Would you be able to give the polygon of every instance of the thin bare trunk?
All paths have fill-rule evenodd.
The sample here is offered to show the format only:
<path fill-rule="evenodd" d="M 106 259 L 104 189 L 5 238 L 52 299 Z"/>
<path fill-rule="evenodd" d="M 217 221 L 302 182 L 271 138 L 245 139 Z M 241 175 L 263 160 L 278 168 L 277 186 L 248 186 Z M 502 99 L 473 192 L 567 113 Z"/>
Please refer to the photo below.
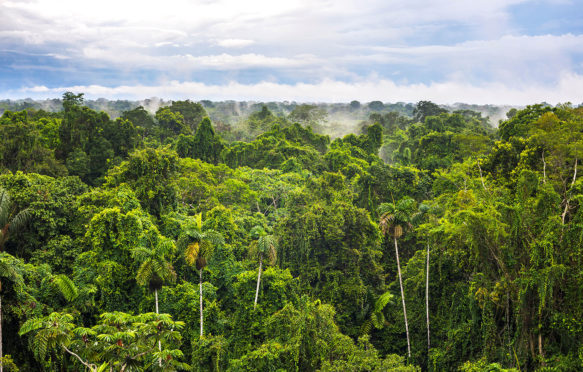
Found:
<path fill-rule="evenodd" d="M 427 250 L 426 277 L 426 314 L 427 332 L 428 352 L 429 354 L 430 346 L 430 328 L 429 307 L 429 277 L 430 265 L 429 267 L 430 261 L 430 253 L 429 244 L 427 244 Z"/>
<path fill-rule="evenodd" d="M 155 306 L 156 314 L 159 314 L 158 299 L 158 291 L 159 290 L 155 289 Z M 161 342 L 162 341 L 158 340 L 158 344 L 159 352 L 161 352 Z M 162 364 L 161 359 L 160 357 L 159 359 L 159 366 L 161 367 Z"/>
<path fill-rule="evenodd" d="M 199 295 L 200 309 L 200 336 L 202 339 L 203 333 L 203 299 L 202 280 L 202 267 L 199 271 L 199 289 L 200 297 Z"/>
<path fill-rule="evenodd" d="M 159 314 L 158 299 L 158 291 L 159 290 L 155 289 L 155 308 L 156 314 Z"/>
<path fill-rule="evenodd" d="M 577 158 L 575 159 L 574 172 L 573 177 L 571 185 L 571 187 L 573 187 L 575 183 L 577 175 L 577 170 L 578 160 Z"/>
<path fill-rule="evenodd" d="M 565 207 L 563 212 L 561 216 L 562 218 L 562 223 L 564 226 L 565 222 L 565 219 L 568 211 L 569 205 L 569 199 L 567 198 L 565 203 Z"/>
<path fill-rule="evenodd" d="M 408 357 L 411 358 L 411 353 L 409 333 L 408 327 L 407 314 L 406 309 L 404 292 L 400 264 L 398 248 L 397 242 L 397 238 L 395 237 L 394 236 L 394 241 L 398 271 L 398 275 L 399 279 L 401 293 L 403 309 L 404 313 L 404 319 L 406 332 L 408 352 Z"/>
<path fill-rule="evenodd" d="M 261 252 L 259 259 L 259 268 L 258 275 L 256 292 L 255 297 L 254 305 L 254 309 L 255 311 L 256 307 L 258 300 L 258 295 L 260 286 L 260 282 L 262 270 L 262 254 Z"/>
<path fill-rule="evenodd" d="M 256 206 L 259 213 L 262 213 L 260 207 L 258 203 L 258 201 L 256 201 Z"/>
<path fill-rule="evenodd" d="M 543 168 L 543 183 L 546 183 L 546 162 L 544 156 L 544 150 L 542 154 Z"/>
<path fill-rule="evenodd" d="M 568 212 L 569 207 L 569 203 L 570 201 L 568 196 L 568 192 L 566 192 L 565 207 L 563 212 L 561 216 L 562 218 L 562 223 L 564 226 L 565 222 L 565 219 Z M 574 172 L 571 185 L 571 189 L 574 185 L 576 181 L 577 173 L 578 160 L 576 157 L 574 167 Z"/>

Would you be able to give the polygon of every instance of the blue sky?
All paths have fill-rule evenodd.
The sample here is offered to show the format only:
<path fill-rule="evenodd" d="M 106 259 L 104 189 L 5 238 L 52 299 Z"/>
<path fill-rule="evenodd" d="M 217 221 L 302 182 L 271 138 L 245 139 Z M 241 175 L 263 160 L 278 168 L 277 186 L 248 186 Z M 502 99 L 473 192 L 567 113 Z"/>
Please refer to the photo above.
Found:
<path fill-rule="evenodd" d="M 104 0 L 91 2 L 75 0 L 0 0 L 0 98 L 48 98 L 61 96 L 64 91 L 84 92 L 87 97 L 142 99 L 155 96 L 167 99 L 289 100 L 319 102 L 370 100 L 414 102 L 427 99 L 440 103 L 458 102 L 504 104 L 583 102 L 583 0 L 411 0 L 309 1 L 223 0 L 213 1 L 168 0 L 164 1 Z"/>

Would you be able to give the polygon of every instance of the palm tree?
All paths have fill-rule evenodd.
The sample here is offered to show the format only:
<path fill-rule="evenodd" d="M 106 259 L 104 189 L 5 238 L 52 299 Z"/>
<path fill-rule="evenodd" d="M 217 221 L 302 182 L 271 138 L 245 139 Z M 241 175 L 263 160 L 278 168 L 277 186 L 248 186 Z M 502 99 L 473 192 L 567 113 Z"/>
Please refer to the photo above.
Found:
<path fill-rule="evenodd" d="M 25 209 L 17 213 L 15 213 L 10 196 L 7 190 L 0 187 L 0 252 L 4 251 L 4 245 L 10 234 L 22 228 L 28 220 L 30 216 L 30 209 Z"/>
<path fill-rule="evenodd" d="M 174 281 L 176 278 L 176 274 L 171 264 L 166 258 L 173 251 L 174 245 L 172 241 L 166 238 L 161 238 L 156 235 L 156 246 L 152 248 L 148 248 L 144 246 L 139 247 L 132 250 L 132 256 L 141 263 L 136 276 L 137 284 L 144 285 L 148 285 L 150 290 L 154 292 L 155 296 L 155 312 L 159 315 L 158 296 L 158 290 L 161 289 L 165 282 Z M 158 348 L 161 353 L 161 341 L 158 339 Z M 159 365 L 162 366 L 162 360 L 159 358 Z"/>
<path fill-rule="evenodd" d="M 277 241 L 273 235 L 268 235 L 260 226 L 256 226 L 251 230 L 251 234 L 256 240 L 250 245 L 249 252 L 250 256 L 258 256 L 259 260 L 259 266 L 257 284 L 254 305 L 254 310 L 256 309 L 260 284 L 263 260 L 265 254 L 269 264 L 274 264 L 277 256 Z"/>
<path fill-rule="evenodd" d="M 174 243 L 169 239 L 163 238 L 158 240 L 155 246 L 151 248 L 141 246 L 132 250 L 132 256 L 141 264 L 137 272 L 136 281 L 143 286 L 148 285 L 149 289 L 155 294 L 155 309 L 157 315 L 159 313 L 158 298 L 158 292 L 166 282 L 173 282 L 176 278 L 176 274 L 171 263 L 167 259 L 174 249 Z"/>
<path fill-rule="evenodd" d="M 383 312 L 386 306 L 394 302 L 392 293 L 388 292 L 385 292 L 378 298 L 368 320 L 364 322 L 364 323 L 361 329 L 361 334 L 364 335 L 369 334 L 372 326 L 373 326 L 377 329 L 382 329 L 387 323 L 386 319 Z"/>
<path fill-rule="evenodd" d="M 2 279 L 7 279 L 20 287 L 23 283 L 22 273 L 18 269 L 18 260 L 11 255 L 4 252 L 0 252 L 0 372 L 4 371 L 3 370 L 3 365 L 2 360 L 3 356 L 2 339 Z"/>
<path fill-rule="evenodd" d="M 190 266 L 195 265 L 199 275 L 199 291 L 200 313 L 200 337 L 203 337 L 203 301 L 202 278 L 203 270 L 212 256 L 215 246 L 223 244 L 224 240 L 221 234 L 211 229 L 203 231 L 202 215 L 198 214 L 186 223 L 182 233 L 179 238 L 178 243 L 180 248 L 184 253 L 186 263 Z"/>
<path fill-rule="evenodd" d="M 415 201 L 410 198 L 405 198 L 396 203 L 383 203 L 379 206 L 380 222 L 380 228 L 384 235 L 388 234 L 393 237 L 396 257 L 403 309 L 408 351 L 408 357 L 411 357 L 410 339 L 409 334 L 405 298 L 401 271 L 399 254 L 397 241 L 403 234 L 405 230 L 412 228 L 411 221 L 412 215 L 415 208 Z"/>

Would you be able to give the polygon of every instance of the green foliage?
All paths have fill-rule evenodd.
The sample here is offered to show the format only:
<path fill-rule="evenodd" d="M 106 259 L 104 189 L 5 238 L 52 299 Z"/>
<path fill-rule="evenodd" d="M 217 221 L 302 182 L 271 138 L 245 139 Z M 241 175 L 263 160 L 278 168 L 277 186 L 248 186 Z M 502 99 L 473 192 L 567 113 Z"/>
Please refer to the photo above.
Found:
<path fill-rule="evenodd" d="M 216 164 L 218 163 L 223 146 L 222 142 L 219 136 L 215 134 L 214 130 L 208 117 L 205 117 L 200 123 L 192 142 L 193 146 L 193 157 L 197 158 L 209 163 Z"/>
<path fill-rule="evenodd" d="M 199 125 L 205 116 L 207 116 L 204 107 L 199 103 L 191 102 L 189 99 L 184 101 L 173 101 L 171 105 L 167 108 L 172 112 L 182 115 L 183 120 L 185 125 L 190 129 L 190 133 L 195 133 Z"/>
<path fill-rule="evenodd" d="M 478 371 L 549 370 L 571 371 L 583 369 L 583 208 L 583 185 L 580 168 L 583 151 L 583 107 L 537 105 L 510 111 L 498 130 L 489 126 L 489 119 L 466 105 L 451 113 L 431 102 L 421 101 L 415 106 L 389 103 L 310 105 L 270 102 L 265 103 L 205 102 L 176 101 L 158 110 L 156 117 L 134 103 L 115 103 L 115 113 L 127 110 L 115 121 L 80 94 L 66 92 L 61 112 L 48 113 L 26 101 L 20 104 L 1 102 L 0 135 L 0 269 L 2 312 L 3 368 L 26 370 L 291 370 L 322 371 L 447 370 Z M 336 121 L 344 114 L 356 121 L 360 132 L 346 135 Z M 405 361 L 407 338 L 403 320 L 406 314 L 412 355 Z M 163 314 L 141 313 L 152 309 L 155 298 Z M 319 132 L 335 128 L 334 142 Z M 407 308 L 399 306 L 400 279 Z M 62 101 L 47 102 L 54 110 Z M 430 340 L 428 344 L 427 313 L 430 321 Z"/>
<path fill-rule="evenodd" d="M 144 209 L 155 216 L 159 216 L 165 211 L 174 209 L 176 205 L 176 197 L 177 191 L 172 182 L 169 182 L 175 174 L 178 168 L 178 162 L 176 153 L 165 149 L 156 150 L 156 149 L 147 148 L 147 149 L 136 151 L 129 155 L 129 159 L 113 169 L 107 176 L 107 184 L 110 186 L 115 186 L 126 183 L 134 190 Z"/>
<path fill-rule="evenodd" d="M 163 370 L 172 370 L 189 368 L 178 360 L 183 356 L 182 352 L 175 348 L 181 341 L 180 330 L 184 327 L 184 323 L 175 321 L 167 314 L 160 314 L 148 313 L 135 316 L 119 312 L 101 314 L 99 323 L 90 328 L 75 325 L 73 316 L 54 312 L 45 317 L 30 319 L 22 325 L 19 334 L 24 335 L 30 333 L 34 333 L 31 346 L 39 360 L 43 360 L 49 352 L 67 353 L 74 361 L 94 371 L 101 371 L 104 365 L 118 370 L 135 369 L 143 369 L 155 365 L 159 360 Z M 159 340 L 164 347 L 161 351 L 156 351 Z"/>
<path fill-rule="evenodd" d="M 429 101 L 419 101 L 416 105 L 413 111 L 413 116 L 415 121 L 420 122 L 425 122 L 428 117 L 433 116 L 438 116 L 443 113 L 447 113 L 447 110 L 441 108 L 433 102 Z"/>

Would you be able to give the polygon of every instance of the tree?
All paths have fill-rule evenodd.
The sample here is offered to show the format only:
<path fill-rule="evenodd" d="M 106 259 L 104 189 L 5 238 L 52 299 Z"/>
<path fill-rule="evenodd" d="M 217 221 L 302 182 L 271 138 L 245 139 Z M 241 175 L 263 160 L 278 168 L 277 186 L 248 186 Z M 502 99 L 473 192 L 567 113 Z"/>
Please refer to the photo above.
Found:
<path fill-rule="evenodd" d="M 73 316 L 69 314 L 53 312 L 48 316 L 28 319 L 22 326 L 19 333 L 21 336 L 33 332 L 34 336 L 31 346 L 36 357 L 40 360 L 44 360 L 48 352 L 61 350 L 73 357 L 92 372 L 105 371 L 108 366 L 110 371 L 145 370 L 156 360 L 161 361 L 160 370 L 168 370 L 183 369 L 188 367 L 177 360 L 184 355 L 179 349 L 174 349 L 181 341 L 180 331 L 184 326 L 183 322 L 173 321 L 170 315 L 149 313 L 134 316 L 121 312 L 105 313 L 101 314 L 99 323 L 91 328 L 75 325 Z M 156 345 L 163 340 L 165 348 L 158 352 L 154 352 Z"/>
<path fill-rule="evenodd" d="M 167 261 L 167 257 L 173 251 L 174 245 L 170 239 L 162 238 L 159 236 L 154 236 L 152 240 L 157 240 L 154 242 L 150 241 L 151 245 L 155 244 L 155 246 L 150 248 L 143 246 L 136 248 L 132 250 L 132 256 L 141 263 L 136 276 L 137 284 L 144 285 L 148 285 L 150 290 L 155 293 L 155 312 L 159 315 L 158 298 L 158 290 L 161 289 L 164 283 L 176 280 L 176 274 L 170 262 Z M 160 340 L 158 346 L 160 353 L 161 351 Z M 159 361 L 160 367 L 162 362 Z"/>
<path fill-rule="evenodd" d="M 419 122 L 424 123 L 426 118 L 430 116 L 437 116 L 443 113 L 447 113 L 447 110 L 440 107 L 436 104 L 430 101 L 419 101 L 415 107 L 413 114 L 415 121 Z"/>
<path fill-rule="evenodd" d="M 2 333 L 2 280 L 5 279 L 17 285 L 22 286 L 23 284 L 22 274 L 20 272 L 17 267 L 18 263 L 16 259 L 12 256 L 4 252 L 0 252 L 0 372 L 4 371 L 3 370 L 3 362 Z"/>
<path fill-rule="evenodd" d="M 214 230 L 210 230 L 203 231 L 202 215 L 198 214 L 186 223 L 182 233 L 179 238 L 179 248 L 183 250 L 186 263 L 190 266 L 195 265 L 199 275 L 199 290 L 200 312 L 200 337 L 203 337 L 203 299 L 202 280 L 203 270 L 206 266 L 208 261 L 212 257 L 215 247 L 224 243 L 223 236 Z"/>
<path fill-rule="evenodd" d="M 195 158 L 198 158 L 208 163 L 217 164 L 220 159 L 220 154 L 224 146 L 221 141 L 220 136 L 216 135 L 209 118 L 205 117 L 199 125 L 193 140 L 193 154 Z"/>
<path fill-rule="evenodd" d="M 275 263 L 277 254 L 277 241 L 273 235 L 269 235 L 259 226 L 255 226 L 250 233 L 256 240 L 250 245 L 249 254 L 252 256 L 258 256 L 259 260 L 259 265 L 256 291 L 254 303 L 254 311 L 257 305 L 262 269 L 263 259 L 264 255 L 268 258 L 268 263 L 273 264 Z"/>
<path fill-rule="evenodd" d="M 176 136 L 181 133 L 185 134 L 189 134 L 189 129 L 184 122 L 183 116 L 178 112 L 172 112 L 169 107 L 164 107 L 159 109 L 156 113 L 155 117 L 158 122 L 160 130 L 160 138 L 163 143 L 166 138 Z"/>
<path fill-rule="evenodd" d="M 393 294 L 389 292 L 385 292 L 380 296 L 375 303 L 374 308 L 370 315 L 370 319 L 363 324 L 363 332 L 361 333 L 366 334 L 370 333 L 371 325 L 378 329 L 383 329 L 386 323 L 386 319 L 383 312 L 386 306 L 393 303 Z"/>
<path fill-rule="evenodd" d="M 380 226 L 384 235 L 388 234 L 393 237 L 396 257 L 403 309 L 406 334 L 407 338 L 408 356 L 411 357 L 411 353 L 409 332 L 405 300 L 398 248 L 397 240 L 401 237 L 406 229 L 411 228 L 411 223 L 412 213 L 415 207 L 415 201 L 410 198 L 405 198 L 396 203 L 384 203 L 379 206 L 380 222 Z"/>
<path fill-rule="evenodd" d="M 4 188 L 0 187 L 0 252 L 4 251 L 4 246 L 10 234 L 14 233 L 23 227 L 27 222 L 30 216 L 30 211 L 27 209 L 22 210 L 17 213 L 14 210 L 10 195 Z"/>
<path fill-rule="evenodd" d="M 201 121 L 207 114 L 204 108 L 200 103 L 196 103 L 189 100 L 184 101 L 173 101 L 171 105 L 167 108 L 174 113 L 178 113 L 182 115 L 185 124 L 190 130 L 191 134 L 196 132 L 198 126 Z"/>
<path fill-rule="evenodd" d="M 368 104 L 368 108 L 371 110 L 375 111 L 379 111 L 383 110 L 384 106 L 384 104 L 380 101 L 376 100 L 378 101 L 372 101 L 369 103 Z"/>
<path fill-rule="evenodd" d="M 325 109 L 324 109 L 316 105 L 302 104 L 295 107 L 289 115 L 288 119 L 293 122 L 297 122 L 306 126 L 311 125 L 309 126 L 315 127 L 321 123 L 326 121 L 328 114 Z"/>
<path fill-rule="evenodd" d="M 158 242 L 150 242 L 150 244 L 155 244 L 155 246 L 149 248 L 145 246 L 141 246 L 132 250 L 132 256 L 141 264 L 136 275 L 137 282 L 141 285 L 148 285 L 149 289 L 155 293 L 155 306 L 156 314 L 159 314 L 158 299 L 158 290 L 162 288 L 163 284 L 167 282 L 173 282 L 176 278 L 176 274 L 170 262 L 168 262 L 168 257 L 174 249 L 174 243 L 169 239 L 157 236 L 153 238 Z"/>
<path fill-rule="evenodd" d="M 72 92 L 68 91 L 63 94 L 62 103 L 64 109 L 66 113 L 70 111 L 73 108 L 77 106 L 81 106 L 83 104 L 84 98 L 83 99 L 84 93 L 75 94 Z"/>

